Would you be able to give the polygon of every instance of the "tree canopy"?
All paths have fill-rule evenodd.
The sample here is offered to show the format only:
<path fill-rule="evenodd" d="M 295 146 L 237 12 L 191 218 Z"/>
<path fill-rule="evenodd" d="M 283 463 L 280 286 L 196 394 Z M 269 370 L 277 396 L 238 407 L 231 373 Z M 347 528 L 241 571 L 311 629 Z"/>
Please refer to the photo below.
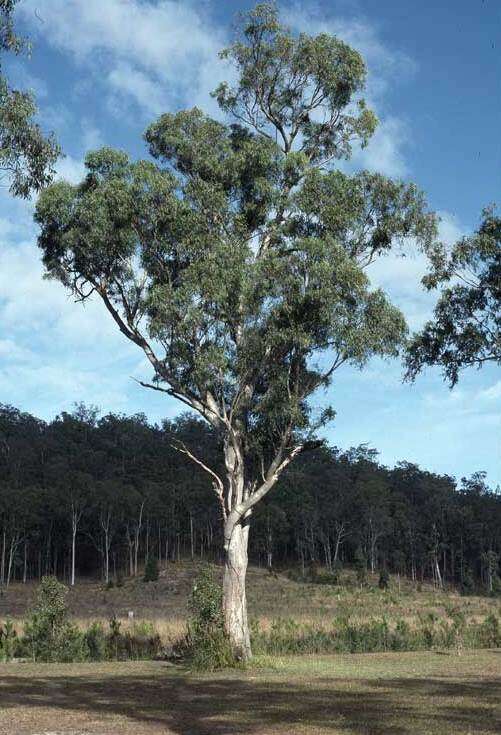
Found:
<path fill-rule="evenodd" d="M 11 193 L 17 196 L 28 197 L 33 190 L 39 190 L 50 182 L 54 173 L 54 165 L 60 152 L 53 135 L 45 135 L 35 119 L 37 108 L 33 93 L 14 89 L 13 90 L 4 72 L 4 54 L 9 53 L 20 54 L 29 50 L 29 43 L 17 35 L 14 29 L 13 16 L 18 0 L 0 0 L 0 169 L 8 177 Z"/>
<path fill-rule="evenodd" d="M 427 289 L 441 289 L 433 320 L 428 321 L 421 332 L 413 336 L 407 358 L 408 377 L 413 379 L 425 365 L 440 365 L 446 378 L 452 387 L 458 380 L 460 371 L 467 366 L 479 367 L 488 362 L 501 364 L 501 219 L 493 208 L 485 208 L 481 224 L 474 235 L 460 239 L 450 250 L 442 244 L 436 244 L 429 253 L 431 270 L 422 280 Z"/>
<path fill-rule="evenodd" d="M 406 331 L 403 317 L 380 290 L 372 290 L 362 267 L 391 248 L 396 240 L 412 235 L 429 245 L 435 234 L 435 222 L 416 187 L 366 172 L 350 176 L 330 167 L 331 160 L 347 156 L 354 140 L 365 144 L 376 122 L 361 100 L 353 113 L 351 100 L 364 84 L 365 68 L 360 55 L 332 36 L 294 38 L 279 25 L 274 9 L 261 5 L 251 14 L 242 40 L 222 53 L 235 62 L 241 78 L 235 90 L 223 85 L 214 92 L 223 109 L 238 122 L 220 123 L 196 109 L 161 116 L 145 133 L 153 161 L 131 162 L 126 153 L 105 148 L 87 155 L 87 178 L 77 187 L 64 182 L 52 185 L 40 196 L 36 217 L 42 229 L 39 240 L 47 270 L 83 299 L 97 292 L 124 334 L 145 351 L 155 370 L 155 384 L 198 411 L 212 424 L 230 435 L 245 434 L 247 444 L 278 467 L 319 423 L 308 410 L 307 399 L 317 387 L 327 384 L 334 370 L 347 361 L 362 366 L 371 355 L 395 355 Z"/>

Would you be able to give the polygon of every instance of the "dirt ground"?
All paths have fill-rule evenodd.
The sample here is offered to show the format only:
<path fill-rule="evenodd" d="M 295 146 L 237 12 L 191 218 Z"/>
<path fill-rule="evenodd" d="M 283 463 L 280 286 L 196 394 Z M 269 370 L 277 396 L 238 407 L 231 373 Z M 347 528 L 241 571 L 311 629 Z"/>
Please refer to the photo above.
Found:
<path fill-rule="evenodd" d="M 287 657 L 281 660 L 258 661 L 250 669 L 199 676 L 183 668 L 159 662 L 139 662 L 66 665 L 0 664 L 0 735 L 188 735 L 491 735 L 501 732 L 501 650 L 466 652 L 461 656 L 435 653 L 414 653 Z"/>

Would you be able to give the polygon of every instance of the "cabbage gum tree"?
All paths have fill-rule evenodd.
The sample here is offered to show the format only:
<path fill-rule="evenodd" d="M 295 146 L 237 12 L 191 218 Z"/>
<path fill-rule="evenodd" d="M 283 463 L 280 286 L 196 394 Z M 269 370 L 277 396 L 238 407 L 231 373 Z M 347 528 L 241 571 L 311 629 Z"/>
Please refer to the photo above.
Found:
<path fill-rule="evenodd" d="M 316 443 L 315 433 L 332 415 L 331 409 L 315 412 L 309 400 L 316 390 L 325 388 L 342 364 L 363 366 L 372 355 L 395 356 L 406 331 L 404 318 L 380 290 L 372 290 L 364 268 L 404 237 L 432 241 L 436 224 L 415 187 L 369 172 L 347 175 L 335 164 L 349 157 L 354 144 L 366 145 L 377 123 L 361 98 L 366 71 L 360 54 L 331 35 L 295 36 L 280 24 L 273 6 L 260 4 L 243 21 L 241 36 L 221 54 L 236 65 L 237 83 L 232 87 L 224 83 L 213 93 L 228 121 L 220 122 L 195 109 L 164 114 L 144 134 L 153 160 L 131 161 L 125 152 L 106 148 L 87 154 L 87 176 L 78 186 L 56 182 L 41 195 L 35 216 L 41 227 L 39 242 L 48 274 L 60 280 L 79 300 L 99 296 L 123 335 L 145 353 L 153 369 L 153 380 L 145 386 L 173 397 L 198 413 L 220 433 L 224 472 L 200 460 L 195 447 L 179 447 L 209 474 L 220 507 L 226 556 L 223 589 L 225 624 L 236 654 L 243 659 L 250 657 L 245 585 L 248 537 L 254 507 L 268 494 L 293 459 Z"/>

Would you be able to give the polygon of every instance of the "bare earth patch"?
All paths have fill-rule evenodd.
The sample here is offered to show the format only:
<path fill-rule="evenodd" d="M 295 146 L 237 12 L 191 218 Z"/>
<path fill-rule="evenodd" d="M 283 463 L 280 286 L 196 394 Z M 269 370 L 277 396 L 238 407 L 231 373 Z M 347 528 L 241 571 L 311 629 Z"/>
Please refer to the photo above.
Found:
<path fill-rule="evenodd" d="M 0 735 L 286 735 L 314 734 L 319 735 L 490 735 L 501 732 L 501 650 L 466 652 L 463 656 L 434 653 L 411 653 L 289 657 L 271 662 L 259 661 L 249 670 L 224 672 L 214 675 L 196 675 L 183 668 L 152 662 L 63 665 L 0 664 Z"/>

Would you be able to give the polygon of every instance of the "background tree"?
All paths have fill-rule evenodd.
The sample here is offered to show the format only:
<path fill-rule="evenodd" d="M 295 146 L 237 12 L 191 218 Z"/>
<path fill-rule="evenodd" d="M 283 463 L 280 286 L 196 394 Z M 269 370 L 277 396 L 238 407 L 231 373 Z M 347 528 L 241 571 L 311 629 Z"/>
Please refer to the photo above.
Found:
<path fill-rule="evenodd" d="M 302 569 L 307 579 L 310 563 L 329 565 L 329 549 L 334 558 L 338 521 L 348 531 L 341 539 L 333 569 L 354 564 L 359 544 L 369 549 L 366 523 L 371 511 L 371 493 L 360 492 L 360 488 L 386 484 L 385 512 L 389 517 L 384 535 L 378 539 L 375 563 L 393 574 L 407 575 L 413 582 L 439 579 L 467 591 L 490 591 L 485 553 L 501 554 L 501 494 L 490 488 L 482 471 L 456 483 L 452 477 L 436 475 L 406 461 L 389 470 L 377 462 L 377 453 L 365 445 L 344 451 L 324 445 L 299 457 L 279 479 L 275 490 L 256 507 L 248 555 L 254 564 L 266 567 L 270 547 L 274 571 Z M 163 567 L 170 561 L 194 558 L 221 563 L 223 531 L 208 475 L 172 446 L 181 439 L 195 447 L 205 464 L 214 458 L 220 437 L 197 417 L 182 416 L 158 426 L 146 423 L 143 417 L 110 415 L 94 420 L 80 410 L 81 431 L 92 451 L 83 452 L 79 470 L 92 479 L 84 487 L 85 510 L 76 539 L 76 581 L 86 576 L 106 580 L 104 515 L 111 516 L 109 534 L 110 575 L 116 579 L 134 573 L 134 542 L 131 572 L 127 534 L 136 521 L 137 505 L 129 495 L 148 484 L 149 494 L 145 517 L 150 519 L 149 538 L 145 521 L 138 536 L 138 565 L 142 572 L 147 556 L 154 555 Z M 10 582 L 37 579 L 47 573 L 69 582 L 71 575 L 71 554 L 68 549 L 70 519 L 60 495 L 75 454 L 66 432 L 61 430 L 62 417 L 46 423 L 10 407 L 0 406 L 0 571 L 6 584 L 10 562 Z M 492 569 L 493 593 L 499 576 L 499 569 Z M 433 526 L 438 533 L 435 556 Z M 191 528 L 190 509 L 195 520 Z"/>
<path fill-rule="evenodd" d="M 405 333 L 405 319 L 380 290 L 372 290 L 363 268 L 409 235 L 430 248 L 437 226 L 416 187 L 366 172 L 350 176 L 335 168 L 337 160 L 350 157 L 352 144 L 366 145 L 377 122 L 360 97 L 365 82 L 365 66 L 359 54 L 333 35 L 295 36 L 279 24 L 275 7 L 263 3 L 243 19 L 242 36 L 221 54 L 237 67 L 237 86 L 221 85 L 214 94 L 230 123 L 218 123 L 197 109 L 163 115 L 145 133 L 154 161 L 131 162 L 125 153 L 108 149 L 87 154 L 87 178 L 78 186 L 58 182 L 41 194 L 35 218 L 42 228 L 39 240 L 47 272 L 84 300 L 97 293 L 124 335 L 144 351 L 155 372 L 149 387 L 175 397 L 200 414 L 217 431 L 224 458 L 223 474 L 185 445 L 178 447 L 210 475 L 222 518 L 226 562 L 223 586 L 225 625 L 235 653 L 243 659 L 250 656 L 245 587 L 250 520 L 253 507 L 266 496 L 294 457 L 315 445 L 315 432 L 333 415 L 329 409 L 316 414 L 308 400 L 317 389 L 326 387 L 337 369 L 345 363 L 363 366 L 372 355 L 395 356 Z"/>
<path fill-rule="evenodd" d="M 446 378 L 452 387 L 456 384 L 461 369 L 468 366 L 480 367 L 487 362 L 501 363 L 501 218 L 496 216 L 493 208 L 484 209 L 481 226 L 473 236 L 460 239 L 451 250 L 442 244 L 437 244 L 429 251 L 431 270 L 422 280 L 428 290 L 441 288 L 440 296 L 434 311 L 434 319 L 426 323 L 422 331 L 414 336 L 410 344 L 407 360 L 407 377 L 413 380 L 425 365 L 440 365 Z"/>
<path fill-rule="evenodd" d="M 18 54 L 29 51 L 29 43 L 14 32 L 13 16 L 18 0 L 0 0 L 0 171 L 3 171 L 9 180 L 11 193 L 17 196 L 28 197 L 33 190 L 38 190 L 49 183 L 54 173 L 54 165 L 59 155 L 60 151 L 52 134 L 46 136 L 35 121 L 37 109 L 33 93 L 13 89 L 4 73 L 4 57 L 7 52 Z"/>

